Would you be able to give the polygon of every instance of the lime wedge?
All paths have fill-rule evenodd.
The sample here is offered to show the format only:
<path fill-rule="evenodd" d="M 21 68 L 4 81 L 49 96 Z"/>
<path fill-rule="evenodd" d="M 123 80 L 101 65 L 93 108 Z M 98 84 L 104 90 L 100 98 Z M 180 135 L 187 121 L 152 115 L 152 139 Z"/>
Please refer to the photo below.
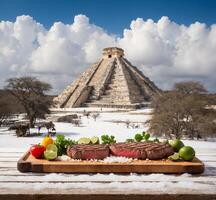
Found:
<path fill-rule="evenodd" d="M 57 158 L 57 151 L 47 150 L 44 152 L 44 156 L 46 160 L 53 160 Z"/>
<path fill-rule="evenodd" d="M 88 138 L 82 137 L 84 138 L 81 138 L 78 140 L 78 144 L 90 144 L 91 142 L 90 138 Z"/>
<path fill-rule="evenodd" d="M 168 159 L 174 161 L 178 161 L 180 159 L 179 154 L 180 153 L 174 153 L 174 154 L 168 157 Z"/>
<path fill-rule="evenodd" d="M 46 151 L 52 151 L 57 152 L 58 150 L 57 146 L 53 144 L 49 144 L 46 148 Z"/>
<path fill-rule="evenodd" d="M 93 136 L 91 139 L 91 143 L 94 144 L 99 144 L 99 138 L 97 136 Z"/>

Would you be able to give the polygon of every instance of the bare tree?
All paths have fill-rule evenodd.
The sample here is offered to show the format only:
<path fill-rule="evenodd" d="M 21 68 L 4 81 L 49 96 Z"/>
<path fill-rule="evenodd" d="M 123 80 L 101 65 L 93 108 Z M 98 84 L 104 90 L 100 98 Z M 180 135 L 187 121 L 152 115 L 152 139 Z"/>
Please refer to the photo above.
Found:
<path fill-rule="evenodd" d="M 100 115 L 99 113 L 95 113 L 93 114 L 92 115 L 92 116 L 94 120 L 95 122 L 96 120 Z"/>
<path fill-rule="evenodd" d="M 181 93 L 186 94 L 198 94 L 207 93 L 207 90 L 206 89 L 201 83 L 193 81 L 188 81 L 186 82 L 180 82 L 175 84 L 174 86 L 174 90 Z"/>
<path fill-rule="evenodd" d="M 49 107 L 50 107 L 52 103 L 52 99 L 48 97 L 45 93 L 46 92 L 47 92 L 51 89 L 51 85 L 47 83 L 39 81 L 37 78 L 33 77 L 23 77 L 19 78 L 12 78 L 7 80 L 7 84 L 5 88 L 6 89 L 21 103 L 25 110 L 29 119 L 30 127 L 34 127 L 34 125 L 36 118 L 45 118 L 45 114 L 50 113 Z"/>
<path fill-rule="evenodd" d="M 74 119 L 70 122 L 73 124 L 78 127 L 80 127 L 81 123 L 81 120 L 77 119 Z"/>
<path fill-rule="evenodd" d="M 126 120 L 125 123 L 127 128 L 129 128 L 130 124 L 131 124 L 130 120 Z"/>
<path fill-rule="evenodd" d="M 6 119 L 8 119 L 11 113 L 11 110 L 8 103 L 7 98 L 5 98 L 1 96 L 0 99 L 0 127 Z"/>
<path fill-rule="evenodd" d="M 90 115 L 90 112 L 84 110 L 83 115 L 84 117 L 85 115 L 88 119 Z"/>
<path fill-rule="evenodd" d="M 204 138 L 208 135 L 212 135 L 215 131 L 215 125 L 214 119 L 216 119 L 216 111 L 212 109 L 208 108 L 209 103 L 209 99 L 207 95 L 202 93 L 207 90 L 199 84 L 192 83 L 193 87 L 191 87 L 191 82 L 183 82 L 175 85 L 174 91 L 168 92 L 154 99 L 152 105 L 154 109 L 152 118 L 149 122 L 150 126 L 150 131 L 157 135 L 166 135 L 171 138 L 173 137 L 180 138 L 183 136 L 186 136 L 193 139 L 195 137 L 199 138 L 204 137 Z M 185 89 L 179 89 L 179 84 L 181 87 Z"/>

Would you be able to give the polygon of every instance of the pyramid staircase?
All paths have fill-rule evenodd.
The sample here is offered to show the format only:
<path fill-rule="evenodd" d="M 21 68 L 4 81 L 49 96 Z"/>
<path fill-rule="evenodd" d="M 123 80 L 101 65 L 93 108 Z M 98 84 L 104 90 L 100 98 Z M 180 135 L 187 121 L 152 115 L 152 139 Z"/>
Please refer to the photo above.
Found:
<path fill-rule="evenodd" d="M 69 86 L 56 98 L 54 100 L 57 104 L 58 107 L 65 108 L 85 106 L 109 107 L 130 108 L 135 108 L 144 106 L 148 105 L 150 100 L 156 95 L 160 94 L 161 91 L 155 86 L 156 85 L 141 73 L 136 67 L 132 66 L 130 62 L 126 60 L 123 56 L 123 50 L 115 47 L 104 49 L 103 54 L 103 59 L 96 63 L 88 69 L 76 80 Z"/>
<path fill-rule="evenodd" d="M 121 61 L 116 58 L 114 67 L 111 75 L 104 92 L 100 97 L 99 99 L 92 100 L 91 95 L 88 102 L 84 105 L 87 106 L 93 106 L 114 107 L 121 107 L 121 105 L 125 105 L 122 107 L 137 107 L 137 105 L 135 105 L 145 101 L 141 88 L 137 85 L 135 81 L 131 75 L 128 71 L 125 65 L 122 64 Z"/>

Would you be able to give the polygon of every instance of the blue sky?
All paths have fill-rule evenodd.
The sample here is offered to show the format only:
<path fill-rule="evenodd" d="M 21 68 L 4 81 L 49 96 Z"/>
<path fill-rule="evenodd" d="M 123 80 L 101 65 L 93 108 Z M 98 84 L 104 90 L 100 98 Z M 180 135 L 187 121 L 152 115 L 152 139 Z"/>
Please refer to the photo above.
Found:
<path fill-rule="evenodd" d="M 168 16 L 173 21 L 179 24 L 184 24 L 188 25 L 196 21 L 203 22 L 210 25 L 216 22 L 216 0 L 147 0 L 76 0 L 0 0 L 0 20 L 6 20 L 15 21 L 16 17 L 23 14 L 32 16 L 37 21 L 43 24 L 48 29 L 54 22 L 59 21 L 70 24 L 73 20 L 73 17 L 78 14 L 84 14 L 90 18 L 91 22 L 96 24 L 109 32 L 119 35 L 121 35 L 124 28 L 129 27 L 130 21 L 139 17 L 146 19 L 150 18 L 157 21 L 162 16 Z"/>
<path fill-rule="evenodd" d="M 56 94 L 73 81 L 82 72 L 101 57 L 101 53 L 103 48 L 111 46 L 117 46 L 123 48 L 125 52 L 125 56 L 132 64 L 136 66 L 162 89 L 171 89 L 174 83 L 182 81 L 198 81 L 204 84 L 209 91 L 216 92 L 216 78 L 215 80 L 216 66 L 216 0 L 142 0 L 21 0 L 0 0 L 0 89 L 5 85 L 5 79 L 16 76 L 33 75 L 52 84 Z"/>

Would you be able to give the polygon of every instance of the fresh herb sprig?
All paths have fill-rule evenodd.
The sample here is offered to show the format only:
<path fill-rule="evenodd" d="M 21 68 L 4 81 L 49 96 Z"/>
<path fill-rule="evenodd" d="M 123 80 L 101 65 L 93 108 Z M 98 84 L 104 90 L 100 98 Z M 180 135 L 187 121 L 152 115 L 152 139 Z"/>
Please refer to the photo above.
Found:
<path fill-rule="evenodd" d="M 126 142 L 138 142 L 145 141 L 157 143 L 160 143 L 160 140 L 157 138 L 156 138 L 152 140 L 150 140 L 150 134 L 146 132 L 141 132 L 143 133 L 139 133 L 135 134 L 134 139 L 127 139 Z"/>
<path fill-rule="evenodd" d="M 150 135 L 150 134 L 146 132 L 141 132 L 143 133 L 139 133 L 135 134 L 134 139 L 136 142 L 140 142 L 144 140 L 147 141 L 149 141 Z"/>
<path fill-rule="evenodd" d="M 55 142 L 56 147 L 57 145 L 58 151 L 58 156 L 66 155 L 66 153 L 68 146 L 70 146 L 77 143 L 77 142 L 68 138 L 66 139 L 64 135 L 57 135 Z"/>
<path fill-rule="evenodd" d="M 109 144 L 116 143 L 115 136 L 111 135 L 110 136 L 108 135 L 102 135 L 101 138 L 102 143 L 105 144 Z"/>

